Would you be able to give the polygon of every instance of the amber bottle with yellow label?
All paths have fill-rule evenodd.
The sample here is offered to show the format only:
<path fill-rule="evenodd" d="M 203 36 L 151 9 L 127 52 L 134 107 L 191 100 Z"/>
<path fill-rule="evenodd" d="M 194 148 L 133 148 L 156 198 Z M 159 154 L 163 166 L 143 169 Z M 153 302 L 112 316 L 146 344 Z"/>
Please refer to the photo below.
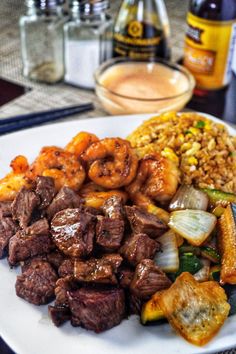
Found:
<path fill-rule="evenodd" d="M 123 0 L 115 22 L 113 40 L 114 56 L 125 56 L 136 59 L 147 59 L 155 57 L 159 57 L 169 59 L 170 55 L 169 40 L 169 24 L 166 9 L 163 0 Z"/>
<path fill-rule="evenodd" d="M 236 0 L 192 0 L 190 3 L 190 10 L 187 17 L 187 25 L 188 25 L 185 42 L 184 57 L 184 66 L 188 68 L 196 78 L 197 87 L 208 90 L 215 90 L 220 89 L 229 84 L 231 77 L 232 61 L 234 48 L 236 41 Z"/>

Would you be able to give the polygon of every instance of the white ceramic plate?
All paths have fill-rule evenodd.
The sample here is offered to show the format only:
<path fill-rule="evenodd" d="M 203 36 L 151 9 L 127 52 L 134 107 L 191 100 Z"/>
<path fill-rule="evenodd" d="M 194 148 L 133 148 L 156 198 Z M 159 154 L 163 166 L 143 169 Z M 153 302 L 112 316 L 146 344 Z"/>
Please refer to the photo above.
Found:
<path fill-rule="evenodd" d="M 10 270 L 6 260 L 1 260 L 0 265 L 0 334 L 17 354 L 111 354 L 142 354 L 147 353 L 186 354 L 210 353 L 236 346 L 236 316 L 229 318 L 218 335 L 205 347 L 199 348 L 189 344 L 184 340 L 175 334 L 169 325 L 146 327 L 141 326 L 137 316 L 133 316 L 128 320 L 124 320 L 122 324 L 102 334 L 95 334 L 80 328 L 74 328 L 68 323 L 60 328 L 56 328 L 47 316 L 47 306 L 37 307 L 26 302 L 15 295 L 14 287 L 17 273 L 16 269 Z M 9 171 L 9 164 L 12 158 L 19 154 L 27 155 L 30 162 L 35 158 L 42 146 L 49 145 L 64 146 L 78 131 L 85 130 L 96 134 L 100 137 L 115 136 L 125 137 L 145 119 L 151 115 L 108 117 L 55 124 L 23 131 L 5 136 L 0 138 L 0 178 Z M 231 134 L 236 135 L 236 130 L 229 128 Z"/>

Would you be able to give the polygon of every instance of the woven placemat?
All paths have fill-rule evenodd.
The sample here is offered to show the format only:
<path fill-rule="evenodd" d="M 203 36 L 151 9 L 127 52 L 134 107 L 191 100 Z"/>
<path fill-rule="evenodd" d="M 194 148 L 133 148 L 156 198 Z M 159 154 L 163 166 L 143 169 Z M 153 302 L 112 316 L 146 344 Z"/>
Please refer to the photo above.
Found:
<path fill-rule="evenodd" d="M 7 116 L 42 110 L 50 108 L 61 107 L 92 101 L 96 105 L 96 110 L 79 116 L 82 118 L 84 117 L 89 118 L 107 115 L 106 114 L 92 91 L 81 90 L 63 84 L 59 84 L 52 86 L 30 82 L 22 76 L 22 66 L 20 52 L 20 43 L 18 22 L 19 18 L 24 12 L 24 0 L 0 0 L 0 77 L 19 83 L 33 89 L 24 95 L 5 105 L 0 108 L 0 119 Z M 183 41 L 185 30 L 185 21 L 188 1 L 178 0 L 165 0 L 171 21 L 172 39 L 171 38 L 173 60 L 177 60 L 182 54 Z M 120 0 L 111 0 L 111 13 L 115 13 L 121 2 Z M 236 350 L 224 351 L 224 354 L 236 354 Z M 74 118 L 69 118 L 69 120 L 75 120 L 79 118 L 75 116 Z"/>

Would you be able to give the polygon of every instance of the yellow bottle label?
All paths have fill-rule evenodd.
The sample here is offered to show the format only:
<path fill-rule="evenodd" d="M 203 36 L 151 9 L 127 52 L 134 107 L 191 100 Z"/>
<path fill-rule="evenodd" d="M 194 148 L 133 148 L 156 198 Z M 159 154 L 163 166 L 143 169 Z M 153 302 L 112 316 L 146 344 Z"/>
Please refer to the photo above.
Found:
<path fill-rule="evenodd" d="M 236 21 L 213 21 L 200 18 L 188 12 L 187 22 L 188 26 L 185 42 L 184 57 L 184 66 L 192 72 L 196 79 L 198 87 L 209 89 L 217 89 L 221 88 L 229 83 L 231 76 L 231 70 L 234 46 L 236 41 Z"/>

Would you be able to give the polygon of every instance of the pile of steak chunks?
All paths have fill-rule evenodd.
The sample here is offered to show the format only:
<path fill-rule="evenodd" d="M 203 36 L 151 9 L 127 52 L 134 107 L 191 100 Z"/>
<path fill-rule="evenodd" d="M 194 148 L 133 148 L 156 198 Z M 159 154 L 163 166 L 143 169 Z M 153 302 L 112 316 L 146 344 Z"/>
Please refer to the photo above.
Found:
<path fill-rule="evenodd" d="M 46 304 L 55 299 L 54 305 L 49 305 L 49 313 L 55 325 L 59 326 L 70 319 L 72 326 L 80 326 L 98 333 L 118 325 L 127 316 L 134 313 L 139 315 L 142 303 L 158 290 L 167 288 L 172 284 L 167 276 L 157 267 L 152 259 L 160 247 L 158 237 L 166 231 L 166 226 L 154 216 L 134 206 L 124 206 L 119 198 L 114 196 L 107 200 L 101 210 L 85 207 L 82 198 L 71 189 L 64 187 L 56 194 L 53 178 L 45 177 L 38 177 L 32 190 L 22 189 L 17 195 L 13 202 L 0 202 L 0 258 L 7 256 L 11 267 L 20 265 L 23 273 L 17 277 L 15 288 L 18 296 L 33 304 L 38 305 Z"/>

